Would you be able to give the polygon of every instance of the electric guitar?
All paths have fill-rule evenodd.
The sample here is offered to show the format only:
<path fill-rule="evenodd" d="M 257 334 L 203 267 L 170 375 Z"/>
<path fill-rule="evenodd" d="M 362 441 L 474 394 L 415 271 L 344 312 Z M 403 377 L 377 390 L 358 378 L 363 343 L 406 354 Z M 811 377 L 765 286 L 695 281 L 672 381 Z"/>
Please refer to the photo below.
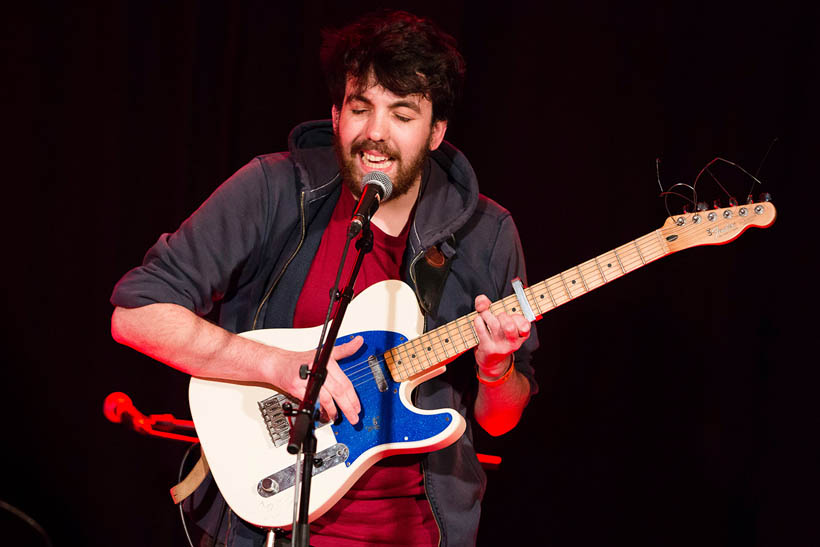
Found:
<path fill-rule="evenodd" d="M 401 281 L 389 280 L 370 286 L 351 302 L 339 332 L 337 343 L 347 342 L 357 335 L 365 338 L 361 350 L 338 363 L 353 383 L 361 403 L 360 421 L 354 426 L 344 419 L 335 424 L 316 424 L 317 457 L 321 464 L 314 467 L 309 512 L 311 522 L 331 508 L 370 466 L 389 455 L 429 452 L 454 444 L 467 427 L 461 415 L 452 409 L 422 410 L 411 405 L 411 393 L 417 385 L 445 371 L 444 364 L 479 344 L 472 325 L 474 312 L 423 334 L 423 321 L 413 290 Z M 281 405 L 295 399 L 271 389 L 268 385 L 192 378 L 189 391 L 190 408 L 197 432 L 215 480 L 229 506 L 243 519 L 261 527 L 288 528 L 292 522 L 297 468 L 295 458 L 286 451 L 290 428 Z M 730 243 L 749 227 L 769 227 L 776 218 L 775 207 L 767 201 L 669 217 L 661 228 L 527 288 L 517 285 L 515 293 L 490 305 L 493 312 L 524 313 L 530 320 L 666 255 L 695 246 Z M 315 349 L 322 326 L 305 329 L 263 329 L 240 334 L 249 339 L 295 351 Z"/>

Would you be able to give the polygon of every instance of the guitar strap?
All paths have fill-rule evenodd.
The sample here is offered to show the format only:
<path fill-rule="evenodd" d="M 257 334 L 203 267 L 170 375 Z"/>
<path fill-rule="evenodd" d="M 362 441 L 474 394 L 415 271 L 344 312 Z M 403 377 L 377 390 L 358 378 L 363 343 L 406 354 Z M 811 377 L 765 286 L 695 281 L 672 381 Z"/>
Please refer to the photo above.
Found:
<path fill-rule="evenodd" d="M 427 314 L 436 315 L 438 306 L 442 297 L 445 282 L 450 271 L 452 260 L 456 252 L 454 247 L 456 239 L 451 235 L 449 239 L 444 241 L 438 245 L 432 246 L 425 251 L 424 260 L 418 260 L 414 264 L 417 296 L 421 307 Z"/>
<path fill-rule="evenodd" d="M 185 478 L 179 483 L 170 489 L 171 496 L 175 504 L 179 504 L 196 490 L 206 477 L 209 471 L 209 467 L 204 452 L 201 451 L 200 458 Z"/>

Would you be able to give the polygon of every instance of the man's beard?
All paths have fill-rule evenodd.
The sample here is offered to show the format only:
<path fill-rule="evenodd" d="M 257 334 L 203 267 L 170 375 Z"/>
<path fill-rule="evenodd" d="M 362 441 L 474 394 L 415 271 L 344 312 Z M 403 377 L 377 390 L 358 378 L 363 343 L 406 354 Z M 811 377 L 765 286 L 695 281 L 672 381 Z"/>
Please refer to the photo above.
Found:
<path fill-rule="evenodd" d="M 398 167 L 398 171 L 391 180 L 393 187 L 392 193 L 386 201 L 399 197 L 405 194 L 411 189 L 418 178 L 429 153 L 429 147 L 432 137 L 432 133 L 428 138 L 423 148 L 407 161 L 404 161 L 397 151 L 390 150 L 385 144 L 372 141 L 367 139 L 355 142 L 351 146 L 350 152 L 346 153 L 342 148 L 338 135 L 334 134 L 333 141 L 334 148 L 343 181 L 357 199 L 361 193 L 361 176 L 356 176 L 356 169 L 361 150 L 372 150 L 377 151 L 391 158 Z"/>

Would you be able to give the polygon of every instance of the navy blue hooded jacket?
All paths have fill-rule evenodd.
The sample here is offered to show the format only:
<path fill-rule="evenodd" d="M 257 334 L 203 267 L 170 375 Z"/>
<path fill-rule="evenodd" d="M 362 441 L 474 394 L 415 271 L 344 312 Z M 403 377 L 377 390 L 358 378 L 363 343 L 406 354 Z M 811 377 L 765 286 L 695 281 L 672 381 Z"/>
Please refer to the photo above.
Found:
<path fill-rule="evenodd" d="M 176 303 L 204 316 L 220 301 L 219 324 L 233 333 L 259 328 L 290 327 L 302 285 L 342 189 L 338 165 L 332 147 L 332 128 L 329 120 L 301 124 L 290 135 L 289 152 L 257 157 L 226 181 L 173 234 L 163 234 L 146 255 L 142 265 L 127 273 L 116 286 L 110 302 L 129 309 L 155 303 Z M 526 282 L 526 272 L 518 234 L 509 212 L 479 193 L 475 173 L 464 155 L 445 141 L 426 161 L 420 194 L 407 243 L 404 279 L 415 291 L 428 331 L 473 311 L 474 297 L 483 293 L 494 301 L 512 293 L 511 280 L 517 276 Z M 467 431 L 454 445 L 426 455 L 423 464 L 426 491 L 439 527 L 442 546 L 474 545 L 487 478 L 476 458 L 469 419 Z M 416 406 L 429 409 L 449 407 L 470 418 L 477 388 L 471 351 L 449 364 L 447 372 L 420 385 L 414 395 Z M 226 519 L 231 518 L 231 545 L 261 545 L 263 535 L 225 511 L 223 498 L 199 492 L 191 498 L 192 518 L 212 536 L 217 528 L 228 529 Z M 530 380 L 532 394 L 537 390 L 530 356 L 538 345 L 536 329 L 515 356 L 515 367 Z"/>

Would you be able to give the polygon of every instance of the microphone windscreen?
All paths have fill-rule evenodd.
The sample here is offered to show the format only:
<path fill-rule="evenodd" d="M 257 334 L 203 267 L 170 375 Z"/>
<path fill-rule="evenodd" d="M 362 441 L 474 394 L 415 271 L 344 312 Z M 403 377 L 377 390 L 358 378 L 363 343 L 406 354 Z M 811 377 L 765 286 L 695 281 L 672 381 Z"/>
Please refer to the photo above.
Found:
<path fill-rule="evenodd" d="M 133 404 L 129 396 L 121 392 L 113 392 L 106 397 L 104 401 L 103 410 L 104 416 L 110 421 L 116 423 L 121 423 L 124 410 L 133 405 Z"/>
<path fill-rule="evenodd" d="M 383 189 L 382 201 L 386 199 L 391 195 L 393 188 L 392 182 L 388 175 L 379 171 L 370 171 L 363 176 L 361 186 L 362 190 L 369 184 L 376 184 Z"/>

